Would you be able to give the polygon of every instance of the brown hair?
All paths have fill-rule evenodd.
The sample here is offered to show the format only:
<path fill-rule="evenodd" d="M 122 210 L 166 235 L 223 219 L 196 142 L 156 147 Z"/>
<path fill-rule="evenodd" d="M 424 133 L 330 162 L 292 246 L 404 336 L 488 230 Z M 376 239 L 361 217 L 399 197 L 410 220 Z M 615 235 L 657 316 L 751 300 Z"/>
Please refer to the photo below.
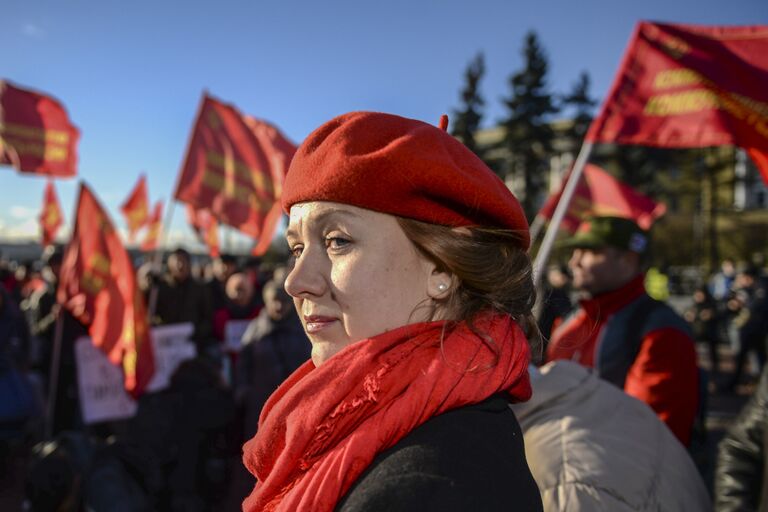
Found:
<path fill-rule="evenodd" d="M 541 346 L 541 337 L 532 311 L 536 298 L 531 263 L 527 253 L 520 246 L 520 238 L 518 234 L 508 229 L 481 227 L 454 228 L 397 217 L 398 222 L 408 238 L 418 250 L 437 265 L 438 270 L 450 273 L 454 278 L 449 295 L 436 304 L 431 316 L 435 317 L 438 312 L 442 318 L 455 321 L 466 320 L 471 329 L 475 330 L 472 322 L 479 313 L 489 310 L 509 315 L 521 326 L 534 352 Z M 478 333 L 494 349 L 494 342 L 488 336 Z"/>

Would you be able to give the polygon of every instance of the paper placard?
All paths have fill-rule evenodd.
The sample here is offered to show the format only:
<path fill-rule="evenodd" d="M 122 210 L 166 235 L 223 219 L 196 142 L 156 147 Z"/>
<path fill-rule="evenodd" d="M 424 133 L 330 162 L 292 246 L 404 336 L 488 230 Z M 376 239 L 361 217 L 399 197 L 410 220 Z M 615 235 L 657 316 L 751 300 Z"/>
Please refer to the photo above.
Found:
<path fill-rule="evenodd" d="M 196 354 L 196 348 L 194 344 L 188 341 L 194 330 L 192 323 L 180 323 L 154 327 L 151 331 L 155 362 L 155 372 L 147 387 L 147 391 L 151 392 L 166 389 L 169 385 L 172 374 L 183 361 L 194 358 Z"/>
<path fill-rule="evenodd" d="M 225 325 L 224 345 L 226 350 L 232 352 L 238 352 L 242 349 L 242 345 L 241 341 L 244 334 L 252 320 L 228 320 Z"/>
<path fill-rule="evenodd" d="M 89 424 L 103 421 L 129 418 L 135 414 L 138 405 L 127 393 L 124 388 L 122 369 L 110 362 L 105 353 L 93 345 L 92 340 L 88 337 L 80 337 L 75 344 L 75 351 L 82 418 L 85 424 Z"/>

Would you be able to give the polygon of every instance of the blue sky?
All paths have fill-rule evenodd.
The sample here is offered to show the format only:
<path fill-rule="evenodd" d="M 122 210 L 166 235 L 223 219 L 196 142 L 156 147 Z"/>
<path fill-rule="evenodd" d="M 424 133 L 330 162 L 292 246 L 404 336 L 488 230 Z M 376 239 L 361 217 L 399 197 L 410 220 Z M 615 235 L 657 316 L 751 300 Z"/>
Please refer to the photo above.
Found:
<path fill-rule="evenodd" d="M 147 174 L 151 201 L 170 198 L 202 89 L 257 117 L 272 121 L 297 143 L 322 122 L 350 110 L 381 110 L 436 123 L 440 115 L 456 107 L 464 68 L 478 50 L 485 53 L 487 72 L 481 87 L 486 101 L 485 124 L 490 126 L 504 115 L 500 99 L 508 94 L 508 76 L 522 67 L 521 48 L 525 32 L 536 30 L 550 60 L 550 87 L 553 92 L 566 92 L 583 69 L 591 75 L 593 95 L 601 99 L 608 89 L 635 22 L 643 19 L 696 24 L 768 24 L 768 3 L 764 0 L 653 0 L 629 2 L 616 0 L 462 1 L 449 0 L 372 2 L 360 0 L 286 1 L 154 1 L 4 0 L 0 25 L 0 77 L 49 93 L 61 100 L 81 132 L 78 175 L 94 188 L 118 226 L 125 226 L 117 209 L 142 171 Z M 0 178 L 0 237 L 37 237 L 37 216 L 42 199 L 44 180 L 1 167 Z M 57 180 L 57 187 L 67 222 L 71 222 L 78 180 Z M 183 208 L 176 206 L 172 231 L 174 240 L 192 235 L 185 226 Z"/>

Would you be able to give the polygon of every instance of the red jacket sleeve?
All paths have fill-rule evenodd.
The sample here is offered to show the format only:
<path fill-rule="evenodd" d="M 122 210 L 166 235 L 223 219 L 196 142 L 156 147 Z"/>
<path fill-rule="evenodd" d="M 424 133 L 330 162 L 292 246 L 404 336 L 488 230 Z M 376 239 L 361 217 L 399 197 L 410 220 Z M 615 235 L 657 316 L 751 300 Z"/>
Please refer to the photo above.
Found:
<path fill-rule="evenodd" d="M 625 390 L 628 394 L 637 398 L 648 404 L 667 425 L 674 434 L 686 447 L 689 443 L 692 428 L 698 407 L 699 391 L 697 361 L 694 343 L 684 332 L 673 328 L 662 328 L 649 333 L 643 338 L 640 350 L 627 375 L 625 382 Z"/>

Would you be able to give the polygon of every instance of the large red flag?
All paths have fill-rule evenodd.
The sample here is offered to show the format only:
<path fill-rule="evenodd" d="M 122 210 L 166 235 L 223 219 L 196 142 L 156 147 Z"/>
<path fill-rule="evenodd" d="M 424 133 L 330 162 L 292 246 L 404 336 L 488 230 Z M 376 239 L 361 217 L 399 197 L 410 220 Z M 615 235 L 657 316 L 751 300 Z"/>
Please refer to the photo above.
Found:
<path fill-rule="evenodd" d="M 278 129 L 269 123 L 242 114 L 233 106 L 204 95 L 175 192 L 175 198 L 192 206 L 197 210 L 208 210 L 221 222 L 236 228 L 249 236 L 263 240 L 272 238 L 280 213 L 279 199 L 285 175 L 296 148 Z"/>
<path fill-rule="evenodd" d="M 121 211 L 125 216 L 129 234 L 129 238 L 131 241 L 136 234 L 149 220 L 149 212 L 148 195 L 146 181 L 146 177 L 141 174 L 134 188 L 126 200 L 120 207 Z"/>
<path fill-rule="evenodd" d="M 200 242 L 208 246 L 210 255 L 214 258 L 220 256 L 220 248 L 218 234 L 218 220 L 212 215 L 210 211 L 203 209 L 196 209 L 190 205 L 187 205 L 187 218 L 189 223 L 195 232 Z"/>
<path fill-rule="evenodd" d="M 601 168 L 591 164 L 587 164 L 577 185 L 568 209 L 562 222 L 561 227 L 572 233 L 576 231 L 583 219 L 591 215 L 624 217 L 632 219 L 644 229 L 649 229 L 654 221 L 665 213 L 667 207 L 662 203 L 657 203 L 618 180 Z M 549 197 L 538 214 L 547 219 L 551 219 L 563 191 L 562 189 Z M 563 188 L 567 181 L 567 177 L 563 182 Z"/>
<path fill-rule="evenodd" d="M 141 246 L 141 250 L 146 251 L 152 251 L 157 250 L 162 226 L 162 218 L 163 202 L 161 201 L 156 202 L 156 203 L 152 213 L 147 223 L 147 231 L 143 242 Z"/>
<path fill-rule="evenodd" d="M 134 397 L 142 392 L 150 380 L 154 371 L 154 361 L 147 320 L 147 313 L 143 295 L 138 288 L 133 264 L 119 237 L 105 211 L 85 184 L 81 184 L 76 213 L 74 232 L 65 252 L 61 270 L 58 292 L 58 301 L 83 323 L 89 326 L 89 332 L 94 344 L 106 354 L 112 363 L 123 366 L 125 387 Z"/>
<path fill-rule="evenodd" d="M 80 131 L 70 122 L 66 111 L 60 102 L 49 96 L 17 87 L 6 81 L 0 80 L 0 164 L 11 165 L 21 172 L 63 177 L 71 177 L 76 175 L 77 156 L 76 149 Z"/>
<path fill-rule="evenodd" d="M 768 26 L 708 27 L 641 22 L 637 26 L 609 95 L 586 137 L 587 141 L 683 148 L 733 144 L 746 149 L 768 183 Z"/>
<path fill-rule="evenodd" d="M 63 215 L 53 182 L 51 179 L 46 184 L 44 195 L 43 207 L 39 219 L 41 229 L 42 245 L 46 246 L 53 243 L 56 234 L 63 222 Z"/>

